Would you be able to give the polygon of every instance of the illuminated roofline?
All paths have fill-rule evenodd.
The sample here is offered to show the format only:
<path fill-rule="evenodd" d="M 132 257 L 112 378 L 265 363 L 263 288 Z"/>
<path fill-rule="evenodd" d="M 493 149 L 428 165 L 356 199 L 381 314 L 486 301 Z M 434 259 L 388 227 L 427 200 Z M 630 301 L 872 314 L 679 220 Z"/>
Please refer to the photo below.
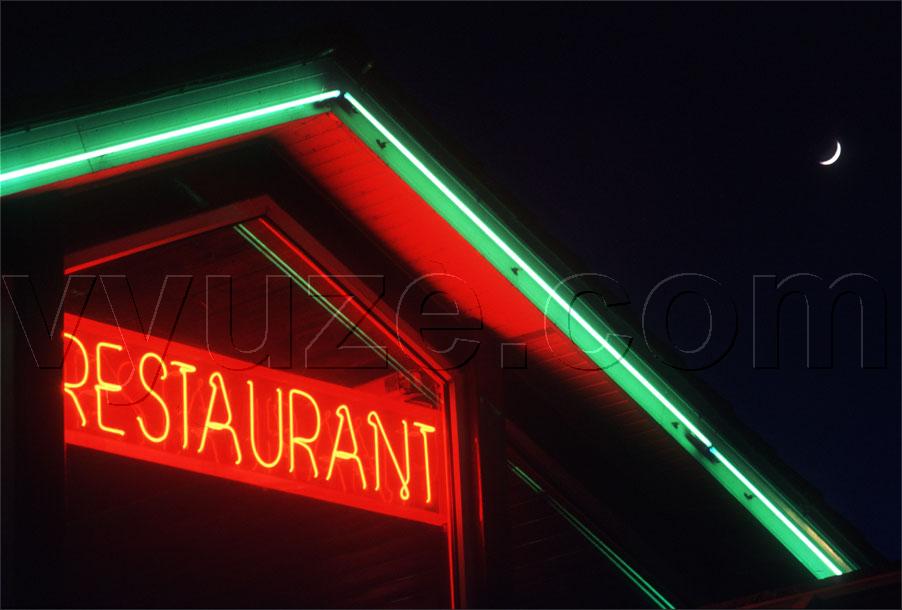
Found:
<path fill-rule="evenodd" d="M 741 459 L 723 439 L 716 445 L 707 435 L 718 436 L 712 429 L 706 434 L 700 430 L 701 418 L 686 405 L 677 406 L 675 402 L 682 401 L 662 378 L 648 379 L 655 373 L 639 356 L 605 338 L 616 337 L 598 316 L 590 323 L 591 312 L 577 309 L 580 305 L 560 294 L 561 284 L 554 288 L 541 272 L 552 273 L 549 268 L 512 234 L 510 241 L 521 248 L 519 252 L 498 233 L 505 228 L 484 207 L 477 212 L 468 205 L 351 93 L 345 92 L 343 97 L 368 121 L 381 137 L 391 142 L 408 162 L 482 234 L 475 239 L 465 233 L 466 228 L 449 220 L 449 213 L 427 192 L 414 186 L 415 190 L 447 220 L 484 256 L 528 298 L 563 332 L 651 415 L 740 501 L 818 579 L 850 572 L 856 567 L 827 544 L 795 509 L 792 516 L 776 504 L 779 493 L 775 488 L 764 492 L 761 487 L 772 487 L 749 466 L 747 476 L 723 452 L 732 453 L 736 462 Z M 679 421 L 705 449 L 706 455 L 685 439 L 655 412 L 655 405 L 650 404 L 649 397 Z M 399 168 L 388 159 L 388 147 L 376 146 L 364 139 L 400 175 Z M 538 290 L 529 291 L 515 269 L 524 272 Z M 586 335 L 573 337 L 570 321 L 575 321 Z M 499 264 L 497 254 L 493 256 L 485 239 L 507 258 Z M 751 493 L 751 500 L 759 499 L 765 510 L 754 510 L 746 493 Z M 723 469 L 712 468 L 710 457 L 716 459 Z M 750 480 L 750 476 L 762 479 L 759 486 Z M 607 356 L 598 356 L 599 345 Z M 348 124 L 354 131 L 353 116 Z M 424 150 L 421 156 L 431 160 Z M 355 133 L 365 136 L 358 128 Z M 812 538 L 820 541 L 822 548 Z"/>
<path fill-rule="evenodd" d="M 181 94 L 173 108 L 171 97 L 3 136 L 0 146 L 0 193 L 8 195 L 280 124 L 327 110 L 317 104 L 342 97 L 356 110 L 352 115 L 333 107 L 333 112 L 454 228 L 595 362 L 740 502 L 818 579 L 853 571 L 857 567 L 819 535 L 811 523 L 715 431 L 639 355 L 627 351 L 597 313 L 578 302 L 571 305 L 570 292 L 557 279 L 555 272 L 500 221 L 463 185 L 452 176 L 371 99 L 352 85 L 341 89 L 324 74 L 299 75 L 297 66 Z M 115 113 L 130 111 L 136 114 L 129 123 Z M 374 135 L 389 141 L 393 146 L 379 146 Z M 104 144 L 92 147 L 88 141 Z"/>
<path fill-rule="evenodd" d="M 329 82 L 320 61 L 307 64 L 287 66 L 260 74 L 192 89 L 101 112 L 48 124 L 36 125 L 4 133 L 0 139 L 0 195 L 9 195 L 139 161 L 263 129 L 323 112 L 329 109 L 322 104 L 340 96 L 340 90 Z"/>
<path fill-rule="evenodd" d="M 341 94 L 337 89 L 322 93 L 216 119 L 161 133 L 127 141 L 122 143 L 96 149 L 54 160 L 29 166 L 6 173 L 0 173 L 0 184 L 9 181 L 90 160 L 184 137 L 203 133 L 217 128 L 239 123 L 335 98 Z"/>

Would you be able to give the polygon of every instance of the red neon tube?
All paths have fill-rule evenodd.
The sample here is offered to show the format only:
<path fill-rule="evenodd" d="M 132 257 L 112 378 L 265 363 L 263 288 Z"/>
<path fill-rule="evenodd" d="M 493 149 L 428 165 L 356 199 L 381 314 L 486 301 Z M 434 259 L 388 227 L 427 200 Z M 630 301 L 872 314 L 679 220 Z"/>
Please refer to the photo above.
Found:
<path fill-rule="evenodd" d="M 255 366 L 205 350 L 66 314 L 64 321 L 65 342 L 64 379 L 65 437 L 66 443 L 435 525 L 447 524 L 447 478 L 444 422 L 441 411 L 259 365 Z"/>

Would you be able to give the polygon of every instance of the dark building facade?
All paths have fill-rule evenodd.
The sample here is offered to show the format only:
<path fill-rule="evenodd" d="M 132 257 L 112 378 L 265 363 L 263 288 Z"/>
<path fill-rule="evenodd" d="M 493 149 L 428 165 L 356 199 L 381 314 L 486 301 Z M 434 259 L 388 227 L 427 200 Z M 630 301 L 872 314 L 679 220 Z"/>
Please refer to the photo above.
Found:
<path fill-rule="evenodd" d="M 662 366 L 639 344 L 635 321 L 613 288 L 575 270 L 581 268 L 469 163 L 361 63 L 326 50 L 295 61 L 182 80 L 126 99 L 111 95 L 82 109 L 5 124 L 2 143 L 3 245 L 3 592 L 5 605 L 420 607 L 473 606 L 662 607 L 722 605 L 898 603 L 898 575 L 821 498 L 732 416 L 728 403 L 688 376 Z"/>

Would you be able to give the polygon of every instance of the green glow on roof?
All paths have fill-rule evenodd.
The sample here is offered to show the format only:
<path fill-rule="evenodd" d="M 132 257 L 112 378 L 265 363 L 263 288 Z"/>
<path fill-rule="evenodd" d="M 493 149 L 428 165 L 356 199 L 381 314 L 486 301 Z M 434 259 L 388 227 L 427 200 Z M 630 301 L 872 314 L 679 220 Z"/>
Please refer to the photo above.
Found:
<path fill-rule="evenodd" d="M 716 441 L 719 449 L 706 433 L 701 430 L 702 420 L 636 353 L 630 352 L 599 316 L 572 303 L 571 295 L 551 287 L 556 275 L 533 252 L 512 234 L 486 210 L 478 208 L 478 201 L 468 205 L 370 111 L 351 94 L 346 92 L 344 96 L 381 136 L 393 145 L 403 159 L 420 173 L 419 180 L 401 167 L 397 155 L 392 156 L 389 148 L 375 147 L 358 126 L 355 131 L 441 215 L 550 319 L 561 330 L 569 335 L 576 345 L 596 363 L 698 461 L 819 579 L 851 571 L 852 565 L 841 557 L 809 526 L 805 526 L 809 533 L 802 531 L 786 513 L 792 508 L 780 508 L 775 501 L 778 492 L 773 490 L 773 500 L 731 461 L 725 457 L 723 451 L 729 451 L 725 441 Z M 674 418 L 719 461 L 720 468 L 710 462 L 674 425 Z M 793 510 L 793 517 L 804 522 L 803 517 Z M 513 267 L 522 270 L 525 274 L 513 273 Z M 811 538 L 817 539 L 825 548 L 820 548 Z M 747 491 L 753 495 L 750 501 L 746 496 Z"/>
<path fill-rule="evenodd" d="M 252 78 L 183 94 L 189 99 L 179 106 L 177 96 L 150 100 L 143 103 L 56 124 L 39 126 L 4 135 L 0 147 L 0 193 L 7 195 L 75 177 L 269 127 L 318 112 L 316 104 L 341 96 L 338 89 L 324 90 L 320 79 L 300 79 L 284 69 Z M 250 81 L 256 85 L 256 90 L 246 91 Z"/>
<path fill-rule="evenodd" d="M 362 114 L 392 143 L 463 213 L 522 270 L 558 305 L 566 311 L 583 327 L 602 348 L 615 358 L 620 358 L 621 353 L 564 300 L 539 273 L 516 252 L 474 212 L 467 206 L 392 134 L 349 93 L 345 93 L 345 98 Z M 707 447 L 712 445 L 709 439 L 697 428 L 650 382 L 628 361 L 623 361 L 622 365 L 628 369 L 631 375 L 651 393 Z"/>
<path fill-rule="evenodd" d="M 726 466 L 735 477 L 741 481 L 750 492 L 766 505 L 768 509 L 790 529 L 830 570 L 835 575 L 839 575 L 843 573 L 835 564 L 793 523 L 750 481 L 725 457 L 715 448 L 715 447 L 711 447 L 710 451 L 720 462 Z"/>
<path fill-rule="evenodd" d="M 26 176 L 120 152 L 147 146 L 169 140 L 196 134 L 217 128 L 307 105 L 338 97 L 341 93 L 336 90 L 279 104 L 200 123 L 154 135 L 136 139 L 55 160 L 42 163 L 0 174 L 0 183 Z"/>

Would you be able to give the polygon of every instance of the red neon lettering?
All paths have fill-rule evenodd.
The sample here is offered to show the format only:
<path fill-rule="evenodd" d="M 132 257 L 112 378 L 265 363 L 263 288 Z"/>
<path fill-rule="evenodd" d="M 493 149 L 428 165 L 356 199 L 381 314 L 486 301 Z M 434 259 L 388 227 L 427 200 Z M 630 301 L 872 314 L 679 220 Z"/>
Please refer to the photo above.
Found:
<path fill-rule="evenodd" d="M 145 375 L 144 368 L 145 362 L 149 359 L 155 359 L 158 363 L 160 367 L 160 381 L 165 380 L 168 374 L 165 363 L 160 356 L 153 352 L 149 352 L 144 354 L 140 360 L 138 369 L 141 383 L 146 392 L 151 396 L 161 405 L 164 418 L 164 428 L 162 433 L 158 436 L 154 436 L 148 432 L 141 414 L 136 418 L 142 433 L 150 442 L 159 443 L 165 441 L 169 434 L 170 426 L 170 419 L 169 410 L 163 398 L 156 392 L 152 388 L 147 382 Z"/>
<path fill-rule="evenodd" d="M 117 351 L 123 351 L 123 346 L 107 342 L 98 342 L 96 345 L 95 359 L 96 373 L 96 379 L 97 383 L 94 387 L 96 395 L 96 411 L 98 427 L 102 430 L 121 436 L 125 436 L 125 431 L 118 428 L 107 426 L 103 423 L 102 414 L 102 392 L 118 392 L 122 390 L 122 386 L 108 382 L 102 379 L 101 371 L 102 367 L 101 365 L 102 359 L 101 353 L 104 348 L 108 348 Z"/>
<path fill-rule="evenodd" d="M 308 453 L 312 467 L 313 477 L 318 479 L 318 469 L 314 453 L 309 444 L 316 441 L 319 436 L 321 428 L 321 418 L 319 406 L 314 398 L 309 394 L 300 390 L 292 389 L 289 393 L 289 407 L 290 465 L 289 472 L 295 472 L 295 456 L 294 449 L 295 445 L 302 446 Z M 305 437 L 296 436 L 294 426 L 294 396 L 301 396 L 305 398 L 313 408 L 316 418 L 316 424 L 315 429 L 312 435 Z M 282 394 L 278 389 L 280 402 Z"/>
<path fill-rule="evenodd" d="M 375 484 L 375 489 L 379 491 L 381 484 L 380 461 L 380 433 L 386 449 L 394 465 L 402 486 L 399 493 L 401 499 L 407 501 L 410 497 L 409 485 L 410 479 L 410 456 L 407 420 L 402 420 L 405 456 L 405 470 L 402 471 L 393 448 L 388 439 L 385 430 L 379 417 L 375 411 L 371 411 L 367 417 L 367 421 L 374 431 L 374 442 Z"/>
<path fill-rule="evenodd" d="M 235 462 L 236 466 L 242 462 L 242 455 L 237 433 L 232 426 L 232 412 L 224 381 L 221 373 L 217 371 L 212 373 L 209 378 L 209 384 L 211 388 L 210 399 L 200 445 L 197 452 L 202 453 L 205 447 L 208 433 L 209 430 L 219 431 L 228 430 L 232 437 L 234 444 L 236 457 Z M 227 415 L 225 422 L 216 422 L 212 421 L 212 416 L 218 392 L 222 394 L 223 400 Z M 219 389 L 217 389 L 217 385 L 214 381 L 218 381 Z"/>
<path fill-rule="evenodd" d="M 326 480 L 330 480 L 332 475 L 336 459 L 349 460 L 354 460 L 357 464 L 360 475 L 362 487 L 365 490 L 367 486 L 363 465 L 358 455 L 358 445 L 354 431 L 350 413 L 347 405 L 340 405 L 336 410 L 336 414 L 339 418 L 339 425 L 335 436 L 335 440 L 330 459 Z M 339 450 L 340 443 L 345 421 L 347 421 L 348 432 L 353 446 L 353 452 Z"/>
<path fill-rule="evenodd" d="M 65 352 L 63 395 L 76 406 L 65 410 L 66 443 L 219 477 L 432 524 L 447 523 L 448 508 L 442 411 L 399 400 L 371 389 L 367 392 L 219 356 L 214 360 L 207 351 L 173 341 L 161 339 L 66 314 L 64 334 L 75 347 Z M 247 406 L 232 403 L 237 388 L 247 388 Z M 96 404 L 96 417 L 88 417 L 82 406 L 92 399 Z M 365 414 L 366 425 L 352 418 L 353 413 Z M 358 435 L 362 424 L 373 432 Z M 244 452 L 249 450 L 254 458 L 244 460 Z M 173 426 L 182 430 L 173 435 Z"/>
<path fill-rule="evenodd" d="M 414 426 L 418 428 L 421 434 L 423 440 L 424 460 L 426 474 L 425 478 L 427 491 L 425 500 L 427 504 L 432 502 L 432 495 L 430 479 L 429 452 L 427 434 L 436 432 L 436 428 L 432 426 L 418 422 L 414 422 Z"/>
<path fill-rule="evenodd" d="M 88 381 L 90 374 L 90 367 L 88 353 L 83 343 L 73 335 L 65 331 L 62 336 L 71 340 L 79 349 L 82 355 L 84 366 L 84 372 L 83 376 L 79 382 L 64 382 L 63 388 L 65 393 L 71 397 L 79 415 L 82 428 L 87 426 L 87 421 L 84 411 L 74 390 L 83 387 Z"/>
<path fill-rule="evenodd" d="M 188 374 L 196 372 L 197 368 L 192 365 L 178 361 L 173 360 L 171 364 L 178 368 L 181 377 L 182 399 L 183 442 L 181 447 L 187 450 L 189 439 L 189 429 L 188 418 L 189 414 L 188 389 Z"/>
<path fill-rule="evenodd" d="M 247 382 L 249 394 L 249 432 L 251 448 L 257 462 L 262 466 L 269 469 L 274 468 L 281 461 L 284 445 L 282 418 L 282 394 L 281 389 L 277 389 L 278 397 L 278 431 L 277 435 L 278 443 L 278 451 L 274 460 L 267 462 L 259 454 L 256 444 L 255 421 L 255 414 L 254 385 L 253 381 L 249 380 Z"/>

